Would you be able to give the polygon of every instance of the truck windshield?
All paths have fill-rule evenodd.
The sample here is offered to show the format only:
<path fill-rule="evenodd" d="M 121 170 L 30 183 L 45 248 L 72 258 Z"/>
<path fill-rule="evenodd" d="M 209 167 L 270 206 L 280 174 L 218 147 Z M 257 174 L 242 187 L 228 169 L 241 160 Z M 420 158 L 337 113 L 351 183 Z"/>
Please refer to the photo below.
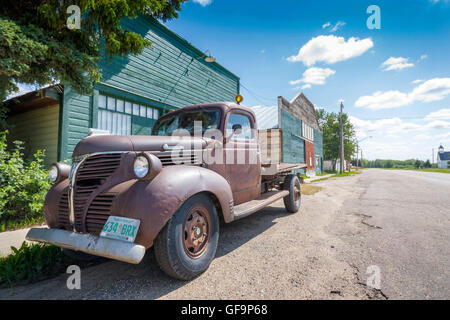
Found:
<path fill-rule="evenodd" d="M 219 110 L 203 110 L 201 111 L 189 111 L 183 112 L 167 118 L 156 123 L 153 129 L 153 135 L 164 136 L 178 135 L 182 134 L 182 131 L 188 131 L 192 136 L 195 130 L 201 131 L 203 134 L 206 130 L 213 129 L 218 129 L 219 114 Z"/>

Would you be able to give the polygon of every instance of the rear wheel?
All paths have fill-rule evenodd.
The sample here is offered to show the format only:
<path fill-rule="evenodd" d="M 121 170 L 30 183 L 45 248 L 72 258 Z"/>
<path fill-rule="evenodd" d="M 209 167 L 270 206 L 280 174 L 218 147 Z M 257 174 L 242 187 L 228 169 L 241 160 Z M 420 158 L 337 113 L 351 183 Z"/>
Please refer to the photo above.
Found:
<path fill-rule="evenodd" d="M 190 280 L 196 277 L 205 271 L 209 266 L 215 255 L 217 247 L 219 234 L 219 220 L 215 206 L 211 199 L 205 194 L 198 194 L 188 199 L 171 218 L 155 240 L 154 245 L 156 260 L 163 271 L 172 277 L 183 280 Z"/>
<path fill-rule="evenodd" d="M 301 187 L 300 182 L 297 176 L 291 174 L 286 176 L 283 185 L 283 189 L 289 191 L 289 195 L 283 198 L 286 210 L 290 213 L 295 213 L 299 210 L 301 203 Z"/>

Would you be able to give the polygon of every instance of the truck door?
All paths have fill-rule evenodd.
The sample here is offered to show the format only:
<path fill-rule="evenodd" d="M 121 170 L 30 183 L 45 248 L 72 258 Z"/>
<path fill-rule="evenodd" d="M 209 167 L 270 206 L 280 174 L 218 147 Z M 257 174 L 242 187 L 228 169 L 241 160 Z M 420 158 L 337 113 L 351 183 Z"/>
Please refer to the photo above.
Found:
<path fill-rule="evenodd" d="M 224 159 L 226 167 L 226 178 L 230 184 L 233 193 L 234 203 L 239 204 L 253 199 L 259 196 L 260 192 L 260 177 L 261 172 L 260 163 L 260 158 L 255 120 L 252 114 L 242 110 L 234 110 L 229 112 L 225 120 L 225 128 Z"/>

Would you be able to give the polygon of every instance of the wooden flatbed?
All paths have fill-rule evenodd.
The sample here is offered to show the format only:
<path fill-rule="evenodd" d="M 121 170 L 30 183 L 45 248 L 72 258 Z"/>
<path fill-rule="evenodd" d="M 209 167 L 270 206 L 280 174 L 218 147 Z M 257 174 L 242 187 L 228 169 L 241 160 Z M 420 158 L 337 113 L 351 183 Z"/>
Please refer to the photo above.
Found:
<path fill-rule="evenodd" d="M 267 130 L 259 130 L 259 141 L 261 156 L 262 167 L 261 174 L 264 176 L 272 176 L 291 173 L 293 170 L 304 169 L 308 166 L 303 163 L 284 163 L 283 158 L 282 129 L 269 129 Z"/>

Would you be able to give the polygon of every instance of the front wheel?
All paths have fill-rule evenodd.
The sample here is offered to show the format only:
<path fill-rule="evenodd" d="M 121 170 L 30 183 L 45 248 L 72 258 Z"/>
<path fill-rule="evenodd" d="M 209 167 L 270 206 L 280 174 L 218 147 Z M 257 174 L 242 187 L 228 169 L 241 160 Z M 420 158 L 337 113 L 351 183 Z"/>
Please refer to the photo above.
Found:
<path fill-rule="evenodd" d="M 289 195 L 283 198 L 286 210 L 290 213 L 295 213 L 299 210 L 301 202 L 301 189 L 300 182 L 297 176 L 291 174 L 286 176 L 283 185 L 283 189 L 289 191 Z"/>
<path fill-rule="evenodd" d="M 169 275 L 175 278 L 183 280 L 190 280 L 196 277 L 202 273 L 207 269 L 214 258 L 218 244 L 219 232 L 219 221 L 216 208 L 211 199 L 205 194 L 198 194 L 188 199 L 177 211 L 167 223 L 155 240 L 154 245 L 155 257 L 161 269 Z"/>

